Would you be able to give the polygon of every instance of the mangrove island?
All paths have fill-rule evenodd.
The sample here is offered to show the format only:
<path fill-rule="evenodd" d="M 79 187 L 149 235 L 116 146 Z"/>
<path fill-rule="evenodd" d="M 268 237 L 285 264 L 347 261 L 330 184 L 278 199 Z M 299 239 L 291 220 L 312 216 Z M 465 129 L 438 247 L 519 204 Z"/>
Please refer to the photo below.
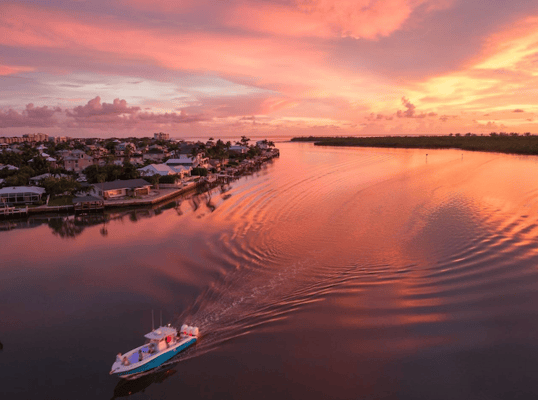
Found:
<path fill-rule="evenodd" d="M 366 147 L 401 148 L 446 149 L 454 148 L 462 150 L 507 153 L 529 155 L 538 155 L 538 136 L 528 133 L 521 134 L 517 133 L 493 132 L 487 135 L 479 135 L 471 133 L 461 134 L 453 134 L 442 136 L 396 136 L 374 137 L 295 137 L 290 140 L 293 142 L 314 142 L 314 145 L 323 146 L 343 146 Z"/>

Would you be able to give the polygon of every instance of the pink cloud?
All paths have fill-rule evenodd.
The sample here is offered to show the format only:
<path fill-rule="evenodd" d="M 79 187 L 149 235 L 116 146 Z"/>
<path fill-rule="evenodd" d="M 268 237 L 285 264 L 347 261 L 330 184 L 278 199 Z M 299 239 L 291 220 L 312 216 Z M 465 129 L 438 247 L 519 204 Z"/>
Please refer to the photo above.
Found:
<path fill-rule="evenodd" d="M 6 112 L 0 111 L 0 128 L 23 127 L 47 127 L 54 126 L 57 122 L 53 117 L 54 113 L 61 112 L 61 108 L 49 108 L 48 106 L 36 107 L 31 103 L 25 106 L 27 108 L 20 113 L 12 109 L 8 109 Z"/>
<path fill-rule="evenodd" d="M 76 107 L 71 111 L 67 111 L 68 116 L 78 119 L 113 115 L 115 116 L 123 114 L 133 114 L 139 111 L 141 107 L 128 107 L 126 100 L 114 99 L 113 104 L 107 103 L 101 103 L 101 98 L 97 96 L 85 105 Z"/>
<path fill-rule="evenodd" d="M 268 32 L 275 34 L 287 36 L 337 37 L 348 37 L 374 39 L 383 36 L 387 36 L 401 27 L 415 9 L 425 3 L 435 3 L 429 0 L 296 0 L 284 3 L 242 3 L 230 11 L 225 22 L 230 26 L 235 26 L 255 31 Z M 428 11 L 436 10 L 440 7 L 429 7 Z M 452 3 L 448 0 L 443 3 Z M 443 9 L 448 4 L 443 4 Z"/>
<path fill-rule="evenodd" d="M 105 59 L 110 63 L 134 60 L 140 65 L 150 64 L 171 70 L 204 73 L 211 72 L 228 77 L 229 79 L 246 80 L 252 85 L 277 89 L 281 87 L 303 89 L 309 85 L 308 71 L 304 71 L 304 65 L 316 65 L 324 60 L 324 53 L 311 47 L 298 47 L 295 41 L 275 41 L 271 38 L 253 37 L 246 37 L 239 34 L 228 34 L 186 30 L 179 28 L 150 28 L 132 24 L 125 21 L 106 19 L 98 22 L 94 19 L 76 18 L 69 14 L 30 7 L 11 5 L 0 5 L 0 45 L 15 46 L 39 49 L 54 48 L 58 51 L 71 53 L 82 60 L 87 57 Z M 315 70 L 315 79 L 320 79 L 324 72 Z M 302 76 L 305 83 L 297 84 L 296 76 Z"/>
<path fill-rule="evenodd" d="M 0 76 L 10 75 L 15 74 L 22 72 L 26 72 L 31 71 L 34 69 L 32 68 L 28 67 L 16 66 L 0 65 Z"/>
<path fill-rule="evenodd" d="M 190 11 L 194 9 L 207 1 L 201 0 L 152 0 L 150 3 L 146 0 L 120 0 L 120 3 L 132 7 L 143 10 L 155 11 L 156 10 L 167 12 L 183 12 Z"/>

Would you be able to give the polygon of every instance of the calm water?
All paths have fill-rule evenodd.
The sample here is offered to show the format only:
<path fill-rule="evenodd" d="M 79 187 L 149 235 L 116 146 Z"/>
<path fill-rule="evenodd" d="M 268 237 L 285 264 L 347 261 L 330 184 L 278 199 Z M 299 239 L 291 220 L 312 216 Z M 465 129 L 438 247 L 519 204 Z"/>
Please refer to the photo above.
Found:
<path fill-rule="evenodd" d="M 278 143 L 282 156 L 259 172 L 221 188 L 156 209 L 121 212 L 85 220 L 46 218 L 0 225 L 0 383 L 2 398 L 63 399 L 157 398 L 272 399 L 276 398 L 499 399 L 536 397 L 538 389 L 538 158 L 453 151 L 320 148 L 307 144 Z M 162 310 L 165 322 L 198 324 L 204 335 L 198 344 L 157 373 L 127 384 L 107 375 L 116 353 L 138 346 L 151 327 L 151 309 Z"/>

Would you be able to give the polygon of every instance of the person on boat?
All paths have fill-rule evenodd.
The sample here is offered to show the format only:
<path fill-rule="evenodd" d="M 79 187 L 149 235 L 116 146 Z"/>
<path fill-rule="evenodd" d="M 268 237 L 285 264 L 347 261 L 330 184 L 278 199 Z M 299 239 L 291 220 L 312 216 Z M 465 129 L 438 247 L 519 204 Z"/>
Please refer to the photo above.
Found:
<path fill-rule="evenodd" d="M 139 349 L 138 354 L 138 360 L 139 362 L 142 361 L 143 357 L 142 351 L 143 350 Z"/>

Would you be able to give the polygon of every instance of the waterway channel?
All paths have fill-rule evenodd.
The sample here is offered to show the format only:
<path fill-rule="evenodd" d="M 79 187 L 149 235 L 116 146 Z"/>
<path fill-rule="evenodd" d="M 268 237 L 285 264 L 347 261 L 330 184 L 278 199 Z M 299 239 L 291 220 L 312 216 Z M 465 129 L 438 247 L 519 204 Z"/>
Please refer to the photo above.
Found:
<path fill-rule="evenodd" d="M 538 396 L 538 333 L 538 157 L 440 150 L 333 148 L 286 142 L 277 144 L 281 157 L 266 164 L 260 171 L 204 193 L 183 198 L 158 208 L 130 210 L 76 219 L 68 215 L 0 222 L 0 386 L 4 399 L 106 399 L 130 396 L 134 399 L 218 398 L 223 399 L 353 399 L 451 399 L 460 398 L 497 399 Z M 151 310 L 162 311 L 165 323 L 198 325 L 203 335 L 198 344 L 155 374 L 127 384 L 107 375 L 116 355 L 139 345 L 151 327 Z"/>

